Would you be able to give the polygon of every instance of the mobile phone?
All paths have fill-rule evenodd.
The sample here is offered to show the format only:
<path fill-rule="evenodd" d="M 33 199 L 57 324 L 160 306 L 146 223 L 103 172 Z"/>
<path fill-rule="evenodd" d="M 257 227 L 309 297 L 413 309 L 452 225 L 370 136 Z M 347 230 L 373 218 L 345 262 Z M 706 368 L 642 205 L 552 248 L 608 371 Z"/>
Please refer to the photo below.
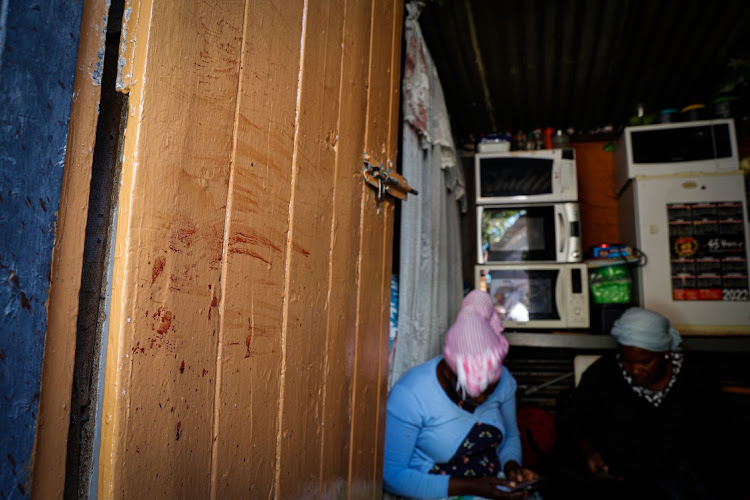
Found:
<path fill-rule="evenodd" d="M 519 483 L 514 487 L 511 487 L 503 485 L 496 485 L 497 489 L 502 490 L 500 491 L 511 493 L 515 492 L 530 491 L 536 488 L 536 487 L 542 478 L 540 476 L 539 478 L 532 480 Z"/>
<path fill-rule="evenodd" d="M 599 479 L 613 479 L 611 480 L 619 479 L 618 475 L 611 472 L 608 472 L 601 469 L 594 473 L 595 477 Z"/>

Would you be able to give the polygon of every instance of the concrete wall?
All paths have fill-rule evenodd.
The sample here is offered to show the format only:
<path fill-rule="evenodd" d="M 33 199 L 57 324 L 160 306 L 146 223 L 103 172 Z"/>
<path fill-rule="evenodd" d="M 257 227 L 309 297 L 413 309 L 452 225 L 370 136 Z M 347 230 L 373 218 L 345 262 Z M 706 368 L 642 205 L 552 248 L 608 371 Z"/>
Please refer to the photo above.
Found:
<path fill-rule="evenodd" d="M 56 221 L 59 204 L 83 0 L 50 0 L 28 1 L 0 0 L 0 315 L 0 430 L 0 493 L 4 499 L 28 495 L 27 481 L 34 440 L 40 388 L 41 367 L 47 321 L 46 309 Z"/>

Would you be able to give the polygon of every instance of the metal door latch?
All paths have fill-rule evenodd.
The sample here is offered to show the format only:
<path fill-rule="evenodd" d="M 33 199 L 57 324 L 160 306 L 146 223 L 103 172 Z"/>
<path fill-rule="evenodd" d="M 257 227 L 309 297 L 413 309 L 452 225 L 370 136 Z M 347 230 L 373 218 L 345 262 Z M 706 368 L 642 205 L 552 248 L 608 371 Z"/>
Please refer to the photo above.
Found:
<path fill-rule="evenodd" d="M 408 194 L 418 195 L 418 192 L 410 186 L 405 178 L 393 170 L 391 161 L 388 159 L 388 165 L 371 163 L 369 155 L 363 154 L 363 172 L 365 182 L 376 190 L 377 194 L 378 207 L 388 194 L 389 195 L 401 200 L 406 200 Z"/>

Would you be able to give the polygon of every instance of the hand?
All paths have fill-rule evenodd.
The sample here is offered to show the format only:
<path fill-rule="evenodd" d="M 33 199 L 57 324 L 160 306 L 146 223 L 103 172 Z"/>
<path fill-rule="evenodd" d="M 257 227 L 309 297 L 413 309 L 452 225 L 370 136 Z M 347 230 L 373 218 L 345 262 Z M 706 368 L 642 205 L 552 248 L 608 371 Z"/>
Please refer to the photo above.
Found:
<path fill-rule="evenodd" d="M 512 460 L 505 463 L 504 471 L 505 477 L 511 482 L 516 484 L 524 482 L 531 481 L 538 479 L 539 475 L 531 469 L 521 467 L 516 461 Z"/>
<path fill-rule="evenodd" d="M 516 483 L 491 476 L 483 477 L 452 477 L 449 482 L 448 496 L 472 495 L 479 496 L 490 499 L 519 499 L 524 498 L 529 495 L 527 491 L 513 492 L 504 492 L 496 487 L 499 485 L 514 487 Z"/>
<path fill-rule="evenodd" d="M 590 473 L 595 475 L 600 474 L 608 475 L 610 472 L 609 467 L 604 460 L 601 454 L 598 451 L 592 450 L 586 454 L 586 464 Z"/>

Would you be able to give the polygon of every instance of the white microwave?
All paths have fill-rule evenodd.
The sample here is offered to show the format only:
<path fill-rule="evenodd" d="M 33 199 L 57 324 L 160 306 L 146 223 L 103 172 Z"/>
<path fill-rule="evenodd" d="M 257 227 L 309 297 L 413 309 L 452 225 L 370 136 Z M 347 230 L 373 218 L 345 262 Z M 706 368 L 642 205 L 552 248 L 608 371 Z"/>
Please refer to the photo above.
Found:
<path fill-rule="evenodd" d="M 625 127 L 619 140 L 615 158 L 615 177 L 616 191 L 620 193 L 629 180 L 641 176 L 653 176 L 689 173 L 715 173 L 739 170 L 739 161 L 734 120 L 730 119 L 707 120 Z"/>
<path fill-rule="evenodd" d="M 527 203 L 577 201 L 578 190 L 575 154 L 572 148 L 559 149 L 478 153 L 475 156 L 475 172 L 476 204 L 502 204 L 523 202 Z"/>
<path fill-rule="evenodd" d="M 585 263 L 515 263 L 475 265 L 475 287 L 487 291 L 491 296 L 506 329 L 589 329 L 589 297 L 587 268 Z"/>
<path fill-rule="evenodd" d="M 501 262 L 582 262 L 582 249 L 580 223 L 580 209 L 578 203 L 560 203 L 477 205 L 477 222 L 478 248 L 477 263 L 482 264 Z"/>

